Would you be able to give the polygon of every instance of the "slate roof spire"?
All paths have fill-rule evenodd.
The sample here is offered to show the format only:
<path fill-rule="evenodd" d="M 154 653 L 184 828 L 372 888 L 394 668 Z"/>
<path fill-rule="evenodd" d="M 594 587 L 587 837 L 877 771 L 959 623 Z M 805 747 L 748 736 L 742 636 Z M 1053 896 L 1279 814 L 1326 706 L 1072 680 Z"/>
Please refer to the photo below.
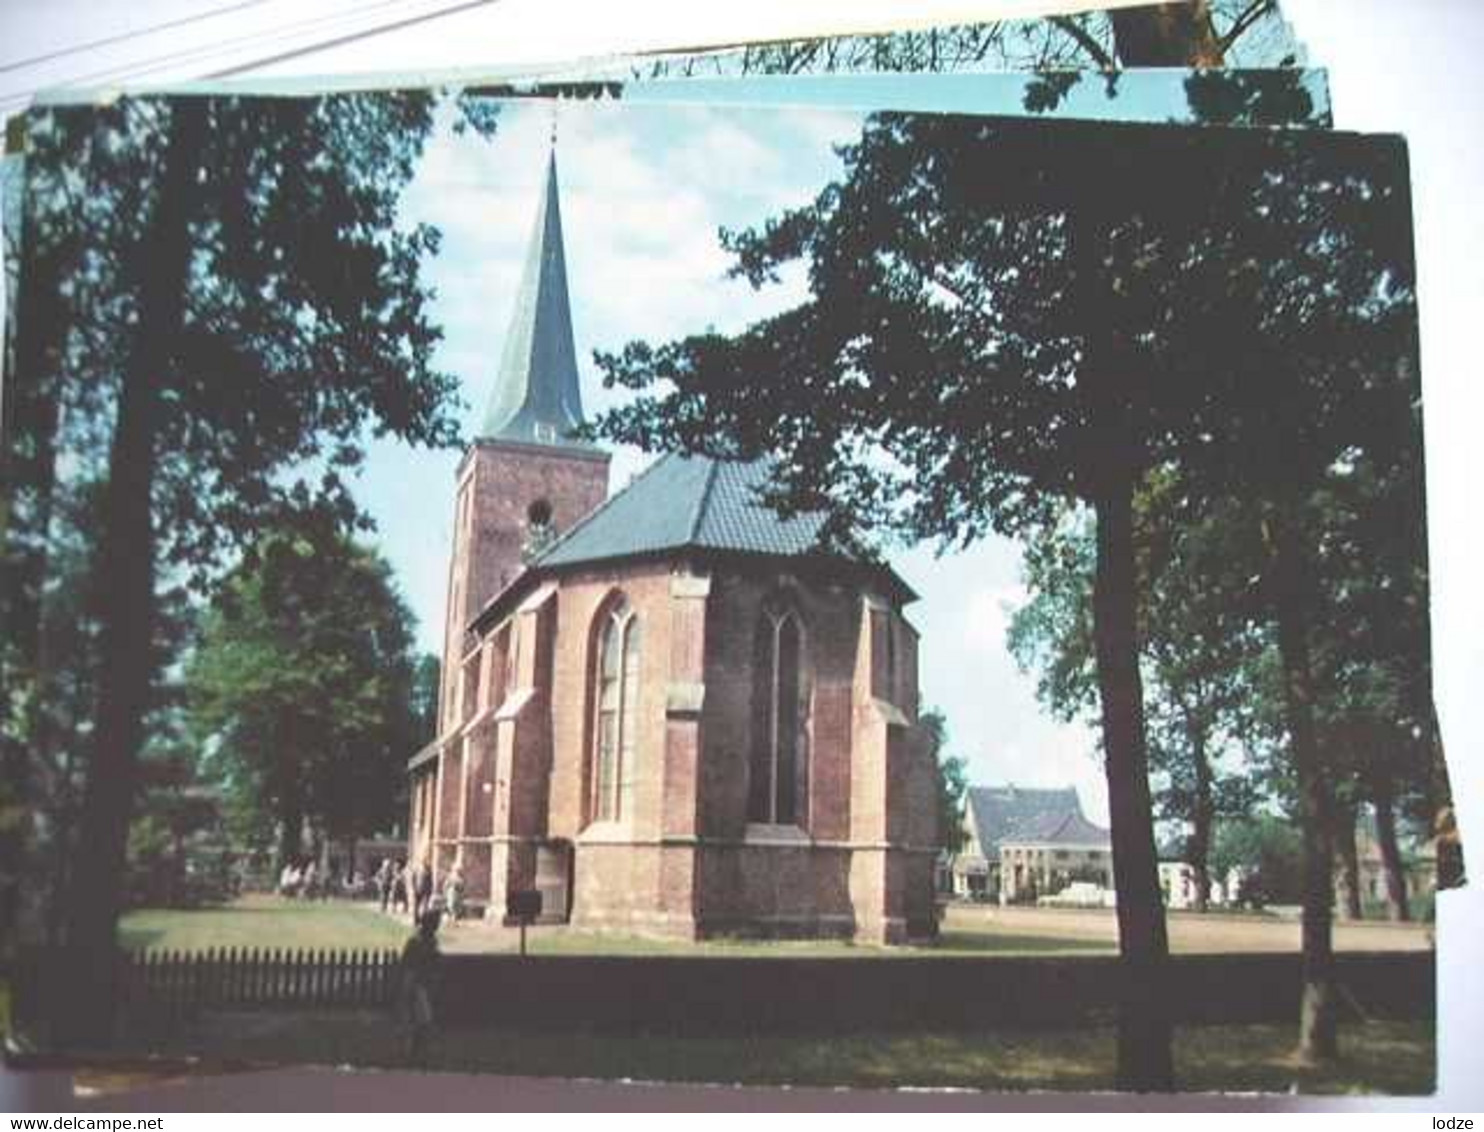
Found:
<path fill-rule="evenodd" d="M 567 435 L 583 421 L 562 236 L 554 137 L 543 192 L 491 400 L 479 434 L 482 439 L 511 440 L 550 445 L 587 447 Z"/>

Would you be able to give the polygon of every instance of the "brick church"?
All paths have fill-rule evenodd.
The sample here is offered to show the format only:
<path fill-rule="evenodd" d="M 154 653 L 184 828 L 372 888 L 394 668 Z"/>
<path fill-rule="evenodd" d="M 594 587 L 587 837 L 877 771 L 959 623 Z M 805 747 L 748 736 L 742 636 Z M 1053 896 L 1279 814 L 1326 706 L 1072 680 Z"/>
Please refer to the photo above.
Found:
<path fill-rule="evenodd" d="M 441 875 L 458 862 L 470 901 L 499 916 L 511 891 L 540 890 L 544 918 L 588 929 L 688 938 L 722 935 L 837 936 L 888 944 L 930 934 L 934 921 L 932 873 L 936 851 L 935 769 L 918 720 L 916 634 L 901 612 L 915 595 L 891 569 L 818 550 L 816 518 L 781 519 L 756 499 L 767 465 L 667 455 L 610 498 L 608 453 L 569 436 L 583 420 L 553 153 L 490 409 L 458 469 L 437 739 L 411 759 L 411 856 Z"/>

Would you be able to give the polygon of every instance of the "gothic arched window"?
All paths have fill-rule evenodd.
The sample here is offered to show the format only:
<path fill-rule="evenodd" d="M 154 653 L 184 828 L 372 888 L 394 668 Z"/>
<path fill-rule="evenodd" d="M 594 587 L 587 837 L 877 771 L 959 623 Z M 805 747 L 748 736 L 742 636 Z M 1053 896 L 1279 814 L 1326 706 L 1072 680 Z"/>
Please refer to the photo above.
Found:
<path fill-rule="evenodd" d="M 807 810 L 808 764 L 806 745 L 806 693 L 803 628 L 796 613 L 785 610 L 765 610 L 759 625 L 753 675 L 752 749 L 748 814 L 748 821 L 772 824 L 800 824 Z"/>
<path fill-rule="evenodd" d="M 593 693 L 594 713 L 590 812 L 594 821 L 616 821 L 625 815 L 629 783 L 631 782 L 638 721 L 638 689 L 641 636 L 638 621 L 627 602 L 620 598 L 605 609 L 594 629 L 597 646 Z"/>

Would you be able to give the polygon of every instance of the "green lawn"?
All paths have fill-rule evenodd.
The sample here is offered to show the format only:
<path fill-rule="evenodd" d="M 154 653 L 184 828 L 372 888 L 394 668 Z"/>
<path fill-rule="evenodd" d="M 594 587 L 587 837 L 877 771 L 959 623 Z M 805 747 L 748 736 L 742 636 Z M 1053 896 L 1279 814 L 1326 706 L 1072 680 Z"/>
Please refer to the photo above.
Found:
<path fill-rule="evenodd" d="M 426 1069 L 521 1075 L 697 1082 L 867 1087 L 960 1087 L 996 1090 L 1102 1091 L 1113 1086 L 1114 1034 L 1108 1027 L 1067 1031 L 895 1034 L 870 1034 L 821 1038 L 656 1037 L 520 1033 L 494 1028 L 451 1028 L 436 1034 Z M 1324 1072 L 1297 1068 L 1289 1059 L 1297 1034 L 1291 1025 L 1182 1027 L 1175 1043 L 1180 1088 L 1185 1091 L 1237 1091 L 1411 1094 L 1430 1093 L 1434 1080 L 1434 1043 L 1431 1023 L 1372 1022 L 1343 1028 L 1341 1061 Z M 205 1064 L 327 1064 L 382 1068 L 402 1066 L 395 1028 L 384 1016 L 235 1014 L 172 1040 L 158 1051 L 166 1055 L 205 1057 Z"/>
<path fill-rule="evenodd" d="M 247 896 L 229 905 L 192 910 L 142 909 L 125 914 L 120 925 L 120 942 L 128 949 L 200 951 L 215 947 L 268 947 L 290 949 L 356 949 L 399 948 L 410 932 L 407 924 L 361 906 L 337 902 L 302 902 L 270 896 Z"/>
<path fill-rule="evenodd" d="M 528 952 L 537 955 L 668 955 L 700 957 L 753 957 L 865 958 L 888 959 L 943 955 L 1090 953 L 1116 954 L 1116 949 L 1099 941 L 1004 933 L 944 932 L 935 945 L 886 947 L 853 944 L 847 941 L 722 939 L 693 942 L 535 928 L 528 934 Z M 441 943 L 450 952 L 465 950 L 467 929 L 461 927 L 442 934 Z"/>
<path fill-rule="evenodd" d="M 526 1034 L 494 1028 L 453 1028 L 437 1032 L 428 1068 L 526 1075 L 868 1087 L 911 1085 L 992 1089 L 1103 1090 L 1113 1085 L 1114 1035 L 1109 1027 L 1090 1026 L 1066 1031 L 886 1034 L 781 1038 L 614 1036 L 590 1033 Z M 1426 1093 L 1434 1086 L 1433 1024 L 1373 1022 L 1343 1028 L 1341 1061 L 1323 1073 L 1299 1068 L 1289 1058 L 1296 1036 L 1292 1026 L 1260 1025 L 1182 1028 L 1177 1043 L 1179 1081 L 1185 1090 Z M 192 911 L 141 910 L 124 917 L 120 939 L 128 947 L 189 951 L 211 947 L 394 948 L 406 938 L 408 925 L 362 906 L 333 903 L 311 904 L 257 895 L 223 907 Z M 260 1012 L 212 1015 L 149 1046 L 167 1058 L 202 1058 L 195 1072 L 228 1065 L 323 1064 L 387 1067 L 401 1064 L 397 1029 L 385 1014 Z M 847 943 L 724 941 L 690 944 L 539 928 L 529 932 L 534 954 L 895 957 L 945 954 L 1112 953 L 1106 941 L 1013 932 L 1003 922 L 984 926 L 955 924 L 933 949 L 856 947 Z M 444 930 L 445 951 L 509 949 L 517 933 L 471 923 Z M 130 1054 L 145 1052 L 131 1040 Z"/>
<path fill-rule="evenodd" d="M 366 949 L 400 947 L 411 930 L 406 922 L 358 905 L 335 902 L 304 902 L 260 895 L 245 897 L 229 905 L 195 910 L 142 909 L 128 913 L 120 924 L 120 942 L 128 949 L 195 951 L 225 947 L 265 947 L 291 949 Z M 564 928 L 536 927 L 528 932 L 528 950 L 533 954 L 611 955 L 669 955 L 747 957 L 850 957 L 897 958 L 930 955 L 1116 953 L 1116 948 L 1105 941 L 994 930 L 947 930 L 933 947 L 869 947 L 842 941 L 788 941 L 720 940 L 697 943 L 580 932 Z M 519 933 L 485 924 L 463 924 L 443 929 L 439 941 L 446 952 L 514 950 Z"/>

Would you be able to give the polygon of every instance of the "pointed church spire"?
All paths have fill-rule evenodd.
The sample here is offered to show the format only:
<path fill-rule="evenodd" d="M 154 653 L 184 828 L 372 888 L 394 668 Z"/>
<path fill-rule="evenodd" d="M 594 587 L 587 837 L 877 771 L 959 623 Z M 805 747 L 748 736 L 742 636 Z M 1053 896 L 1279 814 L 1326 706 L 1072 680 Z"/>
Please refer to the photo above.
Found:
<path fill-rule="evenodd" d="M 546 182 L 491 401 L 479 435 L 483 438 L 513 440 L 552 445 L 577 446 L 566 435 L 583 421 L 565 265 L 554 142 L 548 164 Z"/>

